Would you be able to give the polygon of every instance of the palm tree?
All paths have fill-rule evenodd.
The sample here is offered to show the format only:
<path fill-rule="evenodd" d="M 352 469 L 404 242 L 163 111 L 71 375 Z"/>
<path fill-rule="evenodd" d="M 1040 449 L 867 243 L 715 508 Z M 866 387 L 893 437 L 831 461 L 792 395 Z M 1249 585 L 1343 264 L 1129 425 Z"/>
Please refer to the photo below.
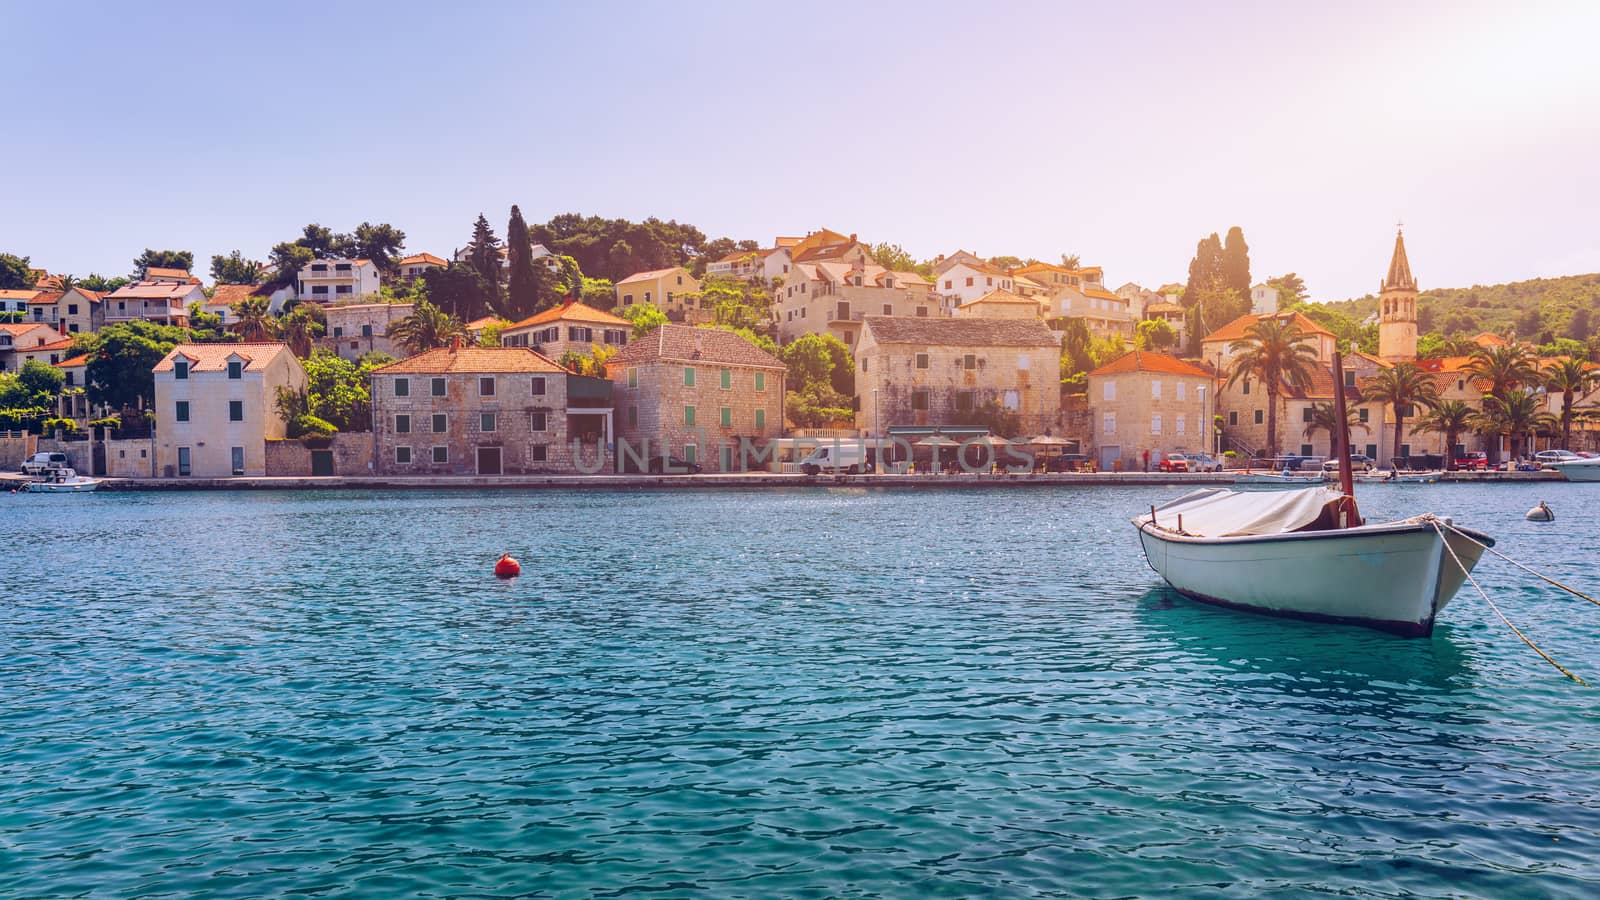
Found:
<path fill-rule="evenodd" d="M 1557 418 L 1544 410 L 1545 396 L 1541 393 L 1520 388 L 1509 388 L 1503 396 L 1490 395 L 1485 397 L 1483 410 L 1475 419 L 1475 427 L 1483 434 L 1490 435 L 1509 434 L 1513 442 L 1513 452 L 1517 450 L 1516 443 L 1521 435 L 1530 439 L 1538 429 L 1553 429 L 1557 423 Z"/>
<path fill-rule="evenodd" d="M 1397 466 L 1396 460 L 1400 460 L 1405 418 L 1418 403 L 1431 409 L 1439 400 L 1438 390 L 1431 375 L 1421 370 L 1414 363 L 1402 362 L 1388 368 L 1380 369 L 1366 385 L 1366 398 L 1393 407 L 1395 427 L 1391 465 Z"/>
<path fill-rule="evenodd" d="M 456 317 L 423 300 L 416 304 L 411 315 L 397 321 L 390 326 L 388 334 L 397 343 L 413 354 L 448 345 L 453 337 L 464 334 L 464 326 Z"/>
<path fill-rule="evenodd" d="M 310 357 L 315 340 L 326 332 L 325 317 L 320 308 L 314 303 L 304 303 L 298 305 L 290 312 L 282 317 L 279 323 L 280 336 L 290 346 L 293 353 L 302 360 Z"/>
<path fill-rule="evenodd" d="M 1539 376 L 1537 363 L 1524 347 L 1518 344 L 1481 348 L 1472 354 L 1465 370 L 1473 375 L 1490 381 L 1490 395 L 1504 397 L 1508 390 L 1517 386 L 1536 382 Z"/>
<path fill-rule="evenodd" d="M 271 314 L 269 301 L 263 297 L 248 297 L 233 304 L 231 309 L 236 318 L 235 327 L 245 342 L 258 342 L 270 340 L 278 330 L 277 322 Z"/>
<path fill-rule="evenodd" d="M 1549 391 L 1562 393 L 1562 408 L 1560 419 L 1562 434 L 1562 448 L 1570 450 L 1570 438 L 1574 404 L 1577 397 L 1588 393 L 1600 380 L 1600 374 L 1590 368 L 1590 363 L 1586 359 L 1569 357 L 1555 361 L 1546 374 L 1546 387 Z"/>
<path fill-rule="evenodd" d="M 1061 256 L 1061 267 L 1075 270 L 1081 267 L 1081 260 L 1079 254 L 1071 254 L 1063 253 Z"/>
<path fill-rule="evenodd" d="M 1414 431 L 1440 433 L 1445 436 L 1445 452 L 1447 468 L 1454 468 L 1455 449 L 1458 437 L 1462 434 L 1473 429 L 1477 414 L 1470 405 L 1458 400 L 1446 400 L 1436 404 L 1430 411 L 1417 419 L 1414 426 Z"/>
<path fill-rule="evenodd" d="M 1312 417 L 1302 433 L 1309 440 L 1314 439 L 1316 432 L 1323 431 L 1328 432 L 1331 448 L 1337 448 L 1336 430 L 1339 426 L 1335 403 L 1330 401 L 1312 404 Z M 1370 433 L 1370 425 L 1361 421 L 1357 409 L 1346 407 L 1346 420 L 1344 424 L 1347 434 L 1357 428 Z"/>
<path fill-rule="evenodd" d="M 1301 329 L 1292 316 L 1272 316 L 1259 319 L 1247 328 L 1244 337 L 1231 343 L 1228 349 L 1236 354 L 1226 385 L 1230 387 L 1241 378 L 1256 377 L 1264 387 L 1269 400 L 1266 419 L 1268 453 L 1275 459 L 1279 454 L 1277 427 L 1278 396 L 1284 385 L 1303 389 L 1311 383 L 1313 371 L 1320 366 L 1315 350 L 1307 343 L 1309 335 Z"/>
<path fill-rule="evenodd" d="M 71 290 L 78 284 L 78 279 L 73 275 L 67 274 L 55 276 L 58 285 L 57 289 L 64 293 Z"/>

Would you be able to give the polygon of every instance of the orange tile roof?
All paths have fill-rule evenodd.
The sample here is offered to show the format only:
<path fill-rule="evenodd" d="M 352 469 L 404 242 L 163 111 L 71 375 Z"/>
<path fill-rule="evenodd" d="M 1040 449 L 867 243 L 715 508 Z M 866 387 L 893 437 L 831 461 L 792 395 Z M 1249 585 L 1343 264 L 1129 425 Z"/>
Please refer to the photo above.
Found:
<path fill-rule="evenodd" d="M 28 301 L 30 305 L 54 305 L 64 296 L 64 292 L 56 291 L 43 291 L 38 294 Z"/>
<path fill-rule="evenodd" d="M 1036 308 L 1040 308 L 1040 301 L 1002 289 L 994 289 L 975 299 L 961 305 L 964 308 L 984 303 L 1023 304 Z"/>
<path fill-rule="evenodd" d="M 716 262 L 730 262 L 735 261 L 749 257 L 761 257 L 773 251 L 749 250 L 737 250 L 718 259 Z"/>
<path fill-rule="evenodd" d="M 150 267 L 146 269 L 146 278 L 153 278 L 159 277 L 170 278 L 179 278 L 188 279 L 192 276 L 189 270 L 177 268 L 161 267 Z"/>
<path fill-rule="evenodd" d="M 222 284 L 215 287 L 211 298 L 204 302 L 208 305 L 226 305 L 231 306 L 236 303 L 249 298 L 258 290 L 258 285 L 246 285 Z"/>
<path fill-rule="evenodd" d="M 648 334 L 629 343 L 608 361 L 607 365 L 626 366 L 668 361 L 679 363 L 701 363 L 711 365 L 734 365 L 772 369 L 786 369 L 783 362 L 735 333 L 720 329 L 667 324 L 659 326 Z"/>
<path fill-rule="evenodd" d="M 464 347 L 458 350 L 450 348 L 435 348 L 374 370 L 374 374 L 402 375 L 411 374 L 482 374 L 539 373 L 563 374 L 568 371 L 541 354 L 527 348 L 506 347 L 488 348 Z"/>
<path fill-rule="evenodd" d="M 69 358 L 53 365 L 58 368 L 65 368 L 86 366 L 89 360 L 89 356 L 85 354 Z"/>
<path fill-rule="evenodd" d="M 489 315 L 467 322 L 464 327 L 467 331 L 480 331 L 492 324 L 501 323 L 510 324 L 509 321 L 494 315 Z"/>
<path fill-rule="evenodd" d="M 1239 317 L 1207 335 L 1202 340 L 1206 342 L 1239 340 L 1244 337 L 1248 328 L 1258 321 L 1268 317 L 1268 315 L 1245 314 Z M 1306 334 L 1334 335 L 1303 314 L 1298 312 L 1287 313 Z M 1284 317 L 1284 312 L 1269 314 L 1273 317 Z"/>
<path fill-rule="evenodd" d="M 426 263 L 441 266 L 448 266 L 449 264 L 446 260 L 428 253 L 418 253 L 399 259 L 396 265 L 402 265 Z"/>
<path fill-rule="evenodd" d="M 1136 350 L 1125 354 L 1087 373 L 1092 376 L 1121 374 L 1139 371 L 1207 378 L 1211 378 L 1213 374 L 1210 368 L 1186 361 L 1167 354 Z"/>
<path fill-rule="evenodd" d="M 1472 341 L 1482 347 L 1487 348 L 1501 346 L 1507 346 L 1510 342 L 1500 336 L 1488 332 L 1484 332 L 1475 336 Z"/>
<path fill-rule="evenodd" d="M 18 352 L 26 352 L 55 351 L 70 348 L 74 342 L 73 338 L 65 338 L 49 343 L 27 348 L 18 348 Z"/>
<path fill-rule="evenodd" d="M 1355 350 L 1348 355 L 1361 358 L 1377 365 L 1382 368 L 1391 368 L 1393 364 L 1386 361 L 1374 355 L 1363 352 L 1364 351 Z"/>
<path fill-rule="evenodd" d="M 1091 288 L 1084 288 L 1080 290 L 1084 295 L 1101 299 L 1122 300 L 1126 299 L 1112 292 L 1101 289 Z"/>
<path fill-rule="evenodd" d="M 21 335 L 40 328 L 53 331 L 50 325 L 40 322 L 24 322 L 20 323 L 0 323 L 0 331 L 4 331 L 15 336 Z"/>
<path fill-rule="evenodd" d="M 42 292 L 36 289 L 5 289 L 0 291 L 0 300 L 28 300 Z"/>
<path fill-rule="evenodd" d="M 111 294 L 112 298 L 157 299 L 180 299 L 189 295 L 197 285 L 193 282 L 170 283 L 164 282 L 135 282 L 120 288 Z"/>
<path fill-rule="evenodd" d="M 228 359 L 237 356 L 245 361 L 245 370 L 264 367 L 280 354 L 290 352 L 288 345 L 281 342 L 255 342 L 251 343 L 189 343 L 179 344 L 154 366 L 152 371 L 159 372 L 171 371 L 173 360 L 181 356 L 191 361 L 190 370 L 194 372 L 226 371 Z"/>
<path fill-rule="evenodd" d="M 507 331 L 559 321 L 574 321 L 609 325 L 632 328 L 631 322 L 618 316 L 597 309 L 577 301 L 569 300 L 561 305 L 546 310 L 507 327 Z"/>
<path fill-rule="evenodd" d="M 635 273 L 616 283 L 618 285 L 638 282 L 655 280 L 683 269 L 682 265 L 672 267 Z"/>

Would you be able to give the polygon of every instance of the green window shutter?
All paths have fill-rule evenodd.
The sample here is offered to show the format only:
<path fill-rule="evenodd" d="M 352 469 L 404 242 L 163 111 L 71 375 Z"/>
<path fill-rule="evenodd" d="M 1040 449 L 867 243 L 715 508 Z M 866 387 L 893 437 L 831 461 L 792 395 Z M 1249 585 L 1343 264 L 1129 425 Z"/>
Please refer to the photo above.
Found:
<path fill-rule="evenodd" d="M 636 368 L 630 368 L 628 372 L 628 387 L 633 388 L 638 388 L 638 373 Z"/>
<path fill-rule="evenodd" d="M 760 392 L 765 390 L 765 373 L 759 372 L 755 374 L 755 390 Z"/>
<path fill-rule="evenodd" d="M 695 426 L 695 407 L 690 406 L 685 408 L 685 415 L 684 417 L 686 426 Z"/>
<path fill-rule="evenodd" d="M 720 375 L 720 387 L 725 390 L 732 388 L 732 375 L 731 371 L 727 369 L 722 369 Z"/>
<path fill-rule="evenodd" d="M 731 427 L 731 408 L 727 407 L 722 407 L 720 411 L 721 425 L 724 427 Z"/>
<path fill-rule="evenodd" d="M 693 367 L 685 367 L 684 372 L 684 386 L 694 386 L 695 382 L 695 371 Z"/>
<path fill-rule="evenodd" d="M 757 409 L 755 412 L 755 426 L 758 431 L 765 428 L 765 409 Z"/>

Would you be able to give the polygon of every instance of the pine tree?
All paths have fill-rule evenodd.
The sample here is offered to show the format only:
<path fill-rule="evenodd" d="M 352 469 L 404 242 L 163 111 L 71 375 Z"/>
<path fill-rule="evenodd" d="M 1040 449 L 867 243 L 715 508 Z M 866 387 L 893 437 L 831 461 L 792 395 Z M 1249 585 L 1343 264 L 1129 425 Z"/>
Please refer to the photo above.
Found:
<path fill-rule="evenodd" d="M 494 233 L 485 216 L 481 212 L 474 226 L 473 237 L 470 246 L 469 263 L 485 280 L 498 287 L 502 282 L 502 271 L 499 254 L 501 243 Z"/>
<path fill-rule="evenodd" d="M 1239 226 L 1233 226 L 1227 233 L 1221 256 L 1223 287 L 1234 290 L 1241 296 L 1246 297 L 1250 295 L 1251 281 L 1248 248 L 1242 230 Z"/>
<path fill-rule="evenodd" d="M 531 244 L 527 226 L 518 206 L 513 204 L 507 231 L 507 243 L 509 270 L 507 305 L 514 322 L 535 313 L 539 304 L 539 284 L 531 257 Z"/>

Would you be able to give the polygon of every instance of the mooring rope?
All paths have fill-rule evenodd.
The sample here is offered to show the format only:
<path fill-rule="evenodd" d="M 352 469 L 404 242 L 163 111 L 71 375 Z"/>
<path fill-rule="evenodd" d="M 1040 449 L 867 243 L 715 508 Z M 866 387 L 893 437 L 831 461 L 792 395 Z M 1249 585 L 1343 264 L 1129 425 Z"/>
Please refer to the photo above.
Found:
<path fill-rule="evenodd" d="M 1550 664 L 1570 679 L 1584 686 L 1590 686 L 1588 682 L 1562 666 L 1540 648 L 1510 621 L 1473 577 L 1469 568 L 1461 562 L 1444 532 L 1442 523 L 1437 517 L 1431 515 L 1424 517 L 1435 530 L 1447 550 L 1466 578 L 1495 613 L 1520 639 Z"/>
<path fill-rule="evenodd" d="M 1501 559 L 1550 584 L 1566 592 L 1600 607 L 1600 600 L 1575 589 L 1530 568 L 1457 528 L 1450 523 L 1444 522 L 1442 524 L 1453 532 L 1476 544 Z"/>

